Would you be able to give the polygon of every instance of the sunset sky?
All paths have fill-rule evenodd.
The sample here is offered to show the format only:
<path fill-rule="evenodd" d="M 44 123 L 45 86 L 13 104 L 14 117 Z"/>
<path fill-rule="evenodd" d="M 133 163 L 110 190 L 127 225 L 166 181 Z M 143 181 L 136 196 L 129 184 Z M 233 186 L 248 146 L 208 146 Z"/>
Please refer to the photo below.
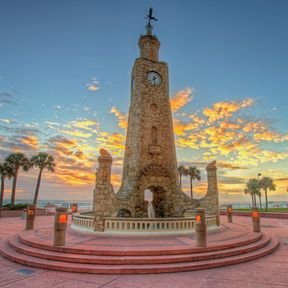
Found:
<path fill-rule="evenodd" d="M 55 156 L 57 164 L 56 173 L 45 172 L 39 199 L 91 200 L 95 179 L 95 172 L 99 148 L 103 147 L 113 154 L 113 184 L 116 192 L 121 180 L 122 164 L 130 94 L 130 75 L 133 62 L 139 55 L 138 36 L 145 33 L 145 16 L 152 5 L 159 21 L 154 24 L 154 31 L 161 43 L 160 60 L 168 63 L 170 76 L 170 95 L 178 162 L 185 165 L 195 165 L 201 170 L 202 182 L 195 182 L 195 197 L 202 197 L 206 190 L 206 174 L 205 167 L 210 160 L 217 160 L 220 197 L 221 202 L 247 202 L 251 200 L 243 192 L 246 182 L 260 173 L 275 179 L 277 190 L 270 193 L 270 200 L 288 200 L 288 96 L 287 92 L 288 74 L 288 16 L 288 0 L 254 0 L 152 1 L 72 0 L 51 1 L 31 0 L 0 0 L 0 162 L 11 152 L 21 151 L 30 156 L 40 151 L 47 151 Z M 31 199 L 35 189 L 37 169 L 27 172 L 20 172 L 16 198 L 21 199 Z M 11 183 L 7 180 L 5 198 L 9 198 Z M 184 179 L 184 190 L 189 193 L 188 179 Z"/>

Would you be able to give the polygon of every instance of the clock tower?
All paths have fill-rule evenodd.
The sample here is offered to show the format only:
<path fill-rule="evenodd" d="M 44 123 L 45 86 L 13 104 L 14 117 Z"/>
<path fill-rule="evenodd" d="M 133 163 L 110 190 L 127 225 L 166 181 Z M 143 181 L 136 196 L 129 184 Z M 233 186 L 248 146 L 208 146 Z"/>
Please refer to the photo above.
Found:
<path fill-rule="evenodd" d="M 160 43 L 157 37 L 152 34 L 152 26 L 149 22 L 146 27 L 147 31 L 146 35 L 141 35 L 138 43 L 140 50 L 140 57 L 136 59 L 132 70 L 131 79 L 131 94 L 124 161 L 122 185 L 116 197 L 129 198 L 132 205 L 135 209 L 133 215 L 145 214 L 144 190 L 149 189 L 153 195 L 153 202 L 157 216 L 170 216 L 174 214 L 175 192 L 179 190 L 177 176 L 177 166 L 171 110 L 169 99 L 169 76 L 167 63 L 159 61 L 159 53 Z"/>
<path fill-rule="evenodd" d="M 216 172 L 216 166 L 214 161 L 207 166 L 208 178 L 208 190 L 206 196 L 201 199 L 193 199 L 181 190 L 179 182 L 173 128 L 172 116 L 169 98 L 169 76 L 167 63 L 159 61 L 159 53 L 160 43 L 157 37 L 153 35 L 151 21 L 157 19 L 153 16 L 150 8 L 146 28 L 146 34 L 140 36 L 138 44 L 140 49 L 140 54 L 134 63 L 131 75 L 131 91 L 129 113 L 123 165 L 122 182 L 119 190 L 115 195 L 111 180 L 112 156 L 105 150 L 100 148 L 100 153 L 96 184 L 94 192 L 94 202 L 95 230 L 100 231 L 104 230 L 103 222 L 106 217 L 148 217 L 148 202 L 145 198 L 146 191 L 150 191 L 151 203 L 156 218 L 179 217 L 183 216 L 186 210 L 190 210 L 200 206 L 206 208 L 208 214 L 218 215 L 218 196 Z"/>

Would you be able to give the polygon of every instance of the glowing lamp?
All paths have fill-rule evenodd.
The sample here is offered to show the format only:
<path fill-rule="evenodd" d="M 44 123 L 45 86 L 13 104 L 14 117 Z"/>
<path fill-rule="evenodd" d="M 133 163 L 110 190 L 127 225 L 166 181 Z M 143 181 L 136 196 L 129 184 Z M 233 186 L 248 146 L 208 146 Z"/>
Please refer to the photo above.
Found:
<path fill-rule="evenodd" d="M 75 213 L 76 211 L 76 207 L 74 205 L 72 208 L 72 212 Z"/>
<path fill-rule="evenodd" d="M 232 207 L 228 207 L 227 209 L 228 213 L 230 213 L 231 215 L 232 211 Z"/>
<path fill-rule="evenodd" d="M 66 223 L 68 219 L 67 214 L 60 214 L 58 220 L 59 223 Z"/>
<path fill-rule="evenodd" d="M 259 211 L 252 211 L 252 218 L 259 218 Z"/>
<path fill-rule="evenodd" d="M 201 216 L 200 215 L 196 215 L 196 223 L 201 223 Z"/>
<path fill-rule="evenodd" d="M 28 214 L 26 215 L 34 215 L 35 214 L 35 210 L 34 209 L 30 209 L 28 208 L 26 213 Z"/>

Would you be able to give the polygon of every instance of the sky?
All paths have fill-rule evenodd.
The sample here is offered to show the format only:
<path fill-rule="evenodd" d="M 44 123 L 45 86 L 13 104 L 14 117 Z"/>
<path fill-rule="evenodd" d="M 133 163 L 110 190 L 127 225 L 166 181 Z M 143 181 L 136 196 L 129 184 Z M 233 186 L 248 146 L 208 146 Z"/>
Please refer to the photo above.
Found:
<path fill-rule="evenodd" d="M 113 185 L 116 192 L 120 184 L 130 95 L 131 69 L 135 60 L 139 55 L 138 40 L 140 35 L 145 33 L 145 16 L 149 8 L 153 6 L 155 15 L 159 20 L 154 25 L 154 32 L 160 41 L 160 60 L 167 62 L 169 67 L 170 101 L 173 114 L 174 129 L 178 162 L 187 166 L 197 166 L 201 171 L 202 180 L 194 183 L 195 198 L 204 197 L 207 188 L 205 166 L 212 160 L 217 160 L 220 202 L 249 202 L 250 198 L 243 193 L 247 181 L 260 173 L 264 176 L 272 177 L 277 185 L 276 192 L 269 192 L 271 200 L 288 200 L 288 136 L 287 107 L 288 59 L 287 16 L 288 2 L 284 0 L 217 0 L 146 1 L 54 0 L 0 0 L 0 162 L 10 153 L 18 151 L 25 152 L 29 157 L 41 151 L 47 151 L 55 156 L 57 167 L 55 173 L 45 172 L 41 186 L 40 199 L 79 200 L 92 200 L 92 193 L 95 183 L 95 173 L 100 147 L 107 149 L 113 156 Z M 17 188 L 17 199 L 32 199 L 37 179 L 37 168 L 26 172 L 20 171 Z M 10 198 L 11 182 L 6 180 L 5 198 Z M 185 192 L 189 193 L 189 181 L 186 177 L 183 184 Z"/>

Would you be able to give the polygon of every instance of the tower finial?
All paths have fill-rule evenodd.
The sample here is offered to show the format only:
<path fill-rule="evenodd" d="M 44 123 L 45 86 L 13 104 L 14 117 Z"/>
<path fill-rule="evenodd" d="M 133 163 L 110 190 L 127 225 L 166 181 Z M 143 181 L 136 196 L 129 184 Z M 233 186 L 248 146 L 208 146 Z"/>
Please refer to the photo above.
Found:
<path fill-rule="evenodd" d="M 151 25 L 151 21 L 158 21 L 158 19 L 156 19 L 153 15 L 153 8 L 149 8 L 149 13 L 145 18 L 145 19 L 149 19 L 148 20 L 146 25 L 147 35 L 152 35 L 153 26 Z"/>

